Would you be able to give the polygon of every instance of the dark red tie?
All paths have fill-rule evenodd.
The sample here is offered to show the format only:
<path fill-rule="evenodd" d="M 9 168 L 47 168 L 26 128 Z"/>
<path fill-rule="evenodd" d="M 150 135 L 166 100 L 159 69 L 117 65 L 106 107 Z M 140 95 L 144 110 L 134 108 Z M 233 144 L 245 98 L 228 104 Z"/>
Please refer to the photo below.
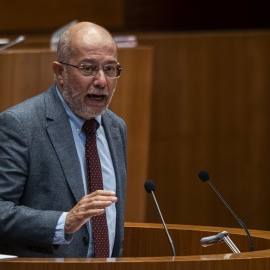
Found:
<path fill-rule="evenodd" d="M 86 161 L 87 177 L 88 181 L 89 193 L 93 192 L 97 190 L 103 190 L 103 182 L 102 177 L 101 166 L 97 148 L 96 139 L 96 125 L 97 123 L 95 119 L 85 121 L 83 126 L 83 130 L 84 130 L 86 134 L 85 153 Z M 92 228 L 93 234 L 94 242 L 95 258 L 109 257 L 109 243 L 107 222 L 106 217 L 106 213 L 92 218 Z"/>

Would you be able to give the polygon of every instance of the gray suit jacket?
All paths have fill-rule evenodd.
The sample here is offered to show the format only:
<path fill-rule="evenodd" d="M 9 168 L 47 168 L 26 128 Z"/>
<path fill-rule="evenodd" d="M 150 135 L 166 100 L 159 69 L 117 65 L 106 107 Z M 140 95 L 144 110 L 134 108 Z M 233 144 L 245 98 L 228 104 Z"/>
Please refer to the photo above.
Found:
<path fill-rule="evenodd" d="M 0 253 L 17 255 L 23 257 L 86 257 L 88 249 L 89 237 L 89 231 L 86 224 L 74 234 L 72 243 L 56 246 L 52 245 L 54 235 L 57 222 L 63 211 L 68 212 L 84 195 L 83 182 L 77 153 L 68 117 L 53 85 L 45 92 L 13 107 L 0 114 Z M 126 150 L 127 144 L 126 127 L 124 121 L 108 110 L 102 117 L 102 121 L 108 142 L 116 175 L 117 194 L 118 200 L 116 207 L 117 216 L 116 221 L 116 237 L 112 256 L 117 257 L 122 255 L 122 244 L 124 237 L 124 212 L 126 185 Z"/>

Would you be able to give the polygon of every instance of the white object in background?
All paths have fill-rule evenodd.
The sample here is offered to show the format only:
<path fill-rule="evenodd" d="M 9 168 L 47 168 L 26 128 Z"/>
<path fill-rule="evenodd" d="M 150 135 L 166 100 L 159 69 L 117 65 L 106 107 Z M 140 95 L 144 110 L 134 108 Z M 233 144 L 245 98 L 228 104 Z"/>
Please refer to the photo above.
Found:
<path fill-rule="evenodd" d="M 0 260 L 3 259 L 17 258 L 17 256 L 9 255 L 4 255 L 0 254 Z"/>
<path fill-rule="evenodd" d="M 114 39 L 116 43 L 118 48 L 129 47 L 136 47 L 138 45 L 137 38 L 135 35 L 123 35 L 121 36 L 113 36 L 113 40 Z"/>
<path fill-rule="evenodd" d="M 6 38 L 0 38 L 0 45 L 6 44 L 10 42 L 10 39 Z"/>

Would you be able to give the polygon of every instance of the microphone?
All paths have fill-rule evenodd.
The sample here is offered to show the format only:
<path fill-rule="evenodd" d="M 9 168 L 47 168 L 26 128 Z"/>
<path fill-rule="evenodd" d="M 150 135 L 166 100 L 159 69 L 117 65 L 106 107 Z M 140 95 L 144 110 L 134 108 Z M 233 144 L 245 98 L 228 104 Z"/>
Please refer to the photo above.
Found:
<path fill-rule="evenodd" d="M 4 50 L 12 46 L 22 42 L 25 40 L 25 36 L 22 35 L 20 36 L 16 39 L 10 42 L 9 43 L 2 46 L 0 46 L 0 51 Z"/>
<path fill-rule="evenodd" d="M 200 242 L 203 247 L 206 247 L 215 243 L 220 243 L 225 242 L 234 253 L 241 253 L 240 251 L 235 245 L 232 241 L 229 236 L 229 234 L 226 230 L 215 235 L 207 237 L 202 238 Z"/>
<path fill-rule="evenodd" d="M 203 247 L 206 247 L 215 243 L 219 243 L 223 242 L 223 238 L 227 235 L 229 234 L 225 231 L 212 236 L 202 238 L 200 242 Z"/>
<path fill-rule="evenodd" d="M 173 242 L 168 231 L 164 220 L 158 204 L 154 194 L 155 188 L 155 183 L 153 181 L 149 180 L 145 182 L 144 186 L 147 193 L 152 193 L 154 200 L 160 216 L 165 230 L 169 241 L 172 249 L 173 255 L 174 256 L 176 256 L 175 252 L 175 248 L 174 247 Z"/>
<path fill-rule="evenodd" d="M 250 251 L 254 251 L 253 246 L 252 240 L 249 232 L 246 226 L 245 225 L 236 214 L 225 200 L 217 190 L 214 186 L 209 179 L 209 174 L 207 170 L 203 170 L 199 171 L 198 175 L 202 182 L 208 182 L 212 188 L 219 197 L 229 210 L 234 216 L 239 223 L 245 231 L 247 235 L 249 241 L 250 247 Z"/>

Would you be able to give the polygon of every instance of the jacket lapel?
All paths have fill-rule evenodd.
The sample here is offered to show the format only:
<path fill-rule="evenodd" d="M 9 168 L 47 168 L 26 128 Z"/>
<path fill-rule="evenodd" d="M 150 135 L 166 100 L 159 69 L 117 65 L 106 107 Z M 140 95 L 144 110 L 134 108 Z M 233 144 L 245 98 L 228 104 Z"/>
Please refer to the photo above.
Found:
<path fill-rule="evenodd" d="M 102 122 L 105 132 L 107 141 L 109 146 L 112 159 L 114 168 L 115 169 L 117 189 L 119 189 L 118 186 L 120 183 L 123 176 L 121 172 L 122 172 L 125 162 L 125 160 L 123 150 L 123 145 L 121 139 L 121 135 L 119 130 L 116 126 L 111 118 L 105 113 L 102 117 Z"/>
<path fill-rule="evenodd" d="M 49 120 L 47 126 L 47 131 L 53 146 L 58 157 L 65 175 L 68 184 L 73 194 L 76 201 L 79 202 L 81 198 L 85 195 L 84 191 L 80 165 L 74 140 L 68 117 L 62 104 L 59 98 L 54 85 L 47 93 L 45 100 L 46 106 L 46 115 Z"/>

